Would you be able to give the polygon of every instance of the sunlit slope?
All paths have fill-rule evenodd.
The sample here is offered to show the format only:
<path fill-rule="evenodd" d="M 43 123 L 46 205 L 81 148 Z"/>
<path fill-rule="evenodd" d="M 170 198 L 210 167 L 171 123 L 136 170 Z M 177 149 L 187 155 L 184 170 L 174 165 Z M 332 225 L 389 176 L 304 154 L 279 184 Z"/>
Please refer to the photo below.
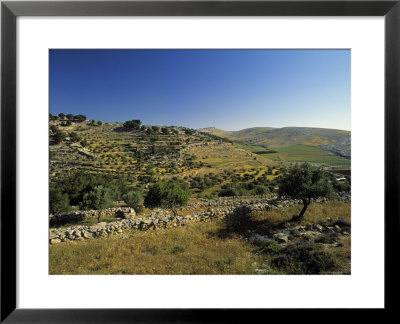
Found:
<path fill-rule="evenodd" d="M 256 127 L 230 132 L 215 128 L 206 128 L 201 130 L 219 136 L 226 137 L 232 140 L 243 141 L 258 145 L 266 145 L 270 147 L 274 147 L 296 145 L 300 144 L 314 146 L 321 146 L 335 143 L 339 140 L 345 138 L 350 137 L 351 133 L 350 131 L 332 129 L 318 128 L 296 127 L 273 128 L 269 127 Z"/>
<path fill-rule="evenodd" d="M 351 132 L 343 130 L 319 128 L 297 127 L 271 128 L 267 127 L 255 127 L 238 131 L 226 132 L 222 130 L 214 128 L 207 128 L 202 130 L 216 135 L 225 137 L 233 141 L 237 141 L 271 148 L 276 148 L 289 146 L 302 145 L 318 147 L 327 150 L 332 151 L 342 156 L 349 157 L 351 156 Z"/>

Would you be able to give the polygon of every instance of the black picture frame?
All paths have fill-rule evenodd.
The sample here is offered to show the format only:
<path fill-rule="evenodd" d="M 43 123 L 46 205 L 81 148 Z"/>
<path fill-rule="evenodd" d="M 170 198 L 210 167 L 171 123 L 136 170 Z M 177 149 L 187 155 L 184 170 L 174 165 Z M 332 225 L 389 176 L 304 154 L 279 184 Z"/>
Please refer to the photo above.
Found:
<path fill-rule="evenodd" d="M 400 198 L 399 191 L 400 174 L 399 169 L 400 143 L 399 139 L 400 115 L 400 0 L 343 1 L 327 0 L 300 1 L 272 0 L 248 1 L 166 1 L 1 1 L 1 243 L 1 322 L 12 323 L 90 323 L 173 322 L 177 323 L 218 322 L 236 322 L 243 315 L 256 319 L 264 314 L 265 310 L 215 309 L 211 310 L 163 309 L 16 309 L 16 191 L 16 126 L 16 18 L 20 16 L 385 16 L 385 21 L 385 204 L 385 310 L 394 310 L 397 305 L 394 296 L 399 282 L 394 261 L 398 252 L 390 253 L 397 245 L 395 240 L 399 233 Z"/>

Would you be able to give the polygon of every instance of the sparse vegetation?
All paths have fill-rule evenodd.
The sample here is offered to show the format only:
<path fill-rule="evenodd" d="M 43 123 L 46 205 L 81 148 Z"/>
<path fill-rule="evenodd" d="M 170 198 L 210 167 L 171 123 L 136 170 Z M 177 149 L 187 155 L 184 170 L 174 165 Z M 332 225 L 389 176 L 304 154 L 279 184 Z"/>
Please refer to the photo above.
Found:
<path fill-rule="evenodd" d="M 132 207 L 140 217 L 147 217 L 156 208 L 168 209 L 175 216 L 204 210 L 208 208 L 180 208 L 189 204 L 225 196 L 234 201 L 248 199 L 266 199 L 278 193 L 291 199 L 302 199 L 303 207 L 297 205 L 281 209 L 229 215 L 226 219 L 207 223 L 191 224 L 181 227 L 142 232 L 126 232 L 121 235 L 79 242 L 68 242 L 50 247 L 50 273 L 119 274 L 276 274 L 291 273 L 296 274 L 350 272 L 350 238 L 345 236 L 325 235 L 302 241 L 302 234 L 293 230 L 290 244 L 286 246 L 273 241 L 263 245 L 251 243 L 250 234 L 272 235 L 294 219 L 300 224 L 323 222 L 330 218 L 350 231 L 350 203 L 331 201 L 323 204 L 311 204 L 312 199 L 327 195 L 334 190 L 338 192 L 349 191 L 351 179 L 349 172 L 344 176 L 332 173 L 319 167 L 303 164 L 293 167 L 287 158 L 280 161 L 274 158 L 274 154 L 282 154 L 281 148 L 271 149 L 263 146 L 234 142 L 219 136 L 185 127 L 144 125 L 137 119 L 121 123 L 104 123 L 94 120 L 86 120 L 86 116 L 67 114 L 56 116 L 50 114 L 50 143 L 55 145 L 50 145 L 50 213 L 54 214 L 80 210 L 94 209 L 99 210 L 114 206 Z M 95 219 L 82 221 L 81 225 L 94 225 Z M 116 215 L 101 220 L 107 222 L 115 221 Z"/>
<path fill-rule="evenodd" d="M 206 223 L 197 223 L 183 227 L 143 232 L 128 232 L 120 236 L 111 236 L 107 238 L 86 241 L 66 243 L 50 246 L 50 274 L 258 274 L 277 274 L 342 273 L 350 274 L 350 237 L 340 237 L 341 246 L 337 247 L 326 246 L 323 250 L 321 243 L 299 243 L 289 248 L 283 248 L 275 243 L 259 254 L 260 247 L 250 243 L 245 236 L 246 227 L 240 232 L 233 232 L 227 237 L 225 221 Z M 327 216 L 336 219 L 340 216 L 350 221 L 350 204 L 342 202 L 331 202 L 324 204 L 314 204 L 309 207 L 309 211 L 303 219 L 302 224 L 309 222 L 326 222 Z M 295 214 L 299 213 L 300 205 L 279 211 L 261 212 L 255 214 L 251 220 L 263 228 L 270 228 L 288 220 Z M 310 268 L 301 265 L 302 260 L 306 260 Z M 250 223 L 241 223 L 247 226 L 254 226 Z M 295 261 L 288 265 L 287 260 Z M 290 255 L 283 257 L 286 251 Z M 255 271 L 262 268 L 262 272 Z"/>

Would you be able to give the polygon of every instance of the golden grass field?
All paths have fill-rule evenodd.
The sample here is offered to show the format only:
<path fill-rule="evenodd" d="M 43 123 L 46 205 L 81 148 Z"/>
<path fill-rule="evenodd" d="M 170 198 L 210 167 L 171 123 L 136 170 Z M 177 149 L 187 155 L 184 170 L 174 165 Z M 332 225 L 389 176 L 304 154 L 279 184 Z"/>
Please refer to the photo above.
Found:
<path fill-rule="evenodd" d="M 285 273 L 273 267 L 271 261 L 274 256 L 267 253 L 258 253 L 259 247 L 250 244 L 241 232 L 231 232 L 223 220 L 205 223 L 197 223 L 177 228 L 150 230 L 145 232 L 133 231 L 102 239 L 95 239 L 84 241 L 63 243 L 50 246 L 50 259 L 49 274 L 174 274 L 178 275 L 189 274 L 256 274 L 258 268 L 263 268 L 263 274 L 281 274 Z M 334 220 L 339 218 L 350 221 L 351 204 L 347 202 L 331 201 L 324 204 L 311 204 L 301 224 L 323 222 L 329 217 Z M 301 206 L 294 206 L 288 208 L 266 212 L 259 212 L 253 216 L 257 224 L 257 232 L 261 233 L 269 231 L 280 223 L 286 221 L 299 212 Z M 350 250 L 351 240 L 350 236 L 340 236 L 341 247 L 326 247 L 328 253 L 333 256 L 336 262 L 335 273 L 350 273 Z"/>

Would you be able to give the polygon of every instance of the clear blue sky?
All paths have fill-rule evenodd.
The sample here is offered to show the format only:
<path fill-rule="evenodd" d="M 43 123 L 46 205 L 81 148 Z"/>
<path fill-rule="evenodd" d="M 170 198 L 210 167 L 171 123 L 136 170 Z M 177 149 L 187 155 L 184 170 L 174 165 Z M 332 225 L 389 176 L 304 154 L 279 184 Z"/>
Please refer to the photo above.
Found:
<path fill-rule="evenodd" d="M 50 50 L 50 113 L 55 114 L 62 113 L 83 114 L 90 119 L 121 122 L 133 119 L 141 119 L 144 125 L 172 125 L 199 128 L 212 126 L 227 130 L 237 130 L 252 127 L 276 127 L 295 126 L 332 128 L 350 130 L 351 55 L 350 50 Z"/>

